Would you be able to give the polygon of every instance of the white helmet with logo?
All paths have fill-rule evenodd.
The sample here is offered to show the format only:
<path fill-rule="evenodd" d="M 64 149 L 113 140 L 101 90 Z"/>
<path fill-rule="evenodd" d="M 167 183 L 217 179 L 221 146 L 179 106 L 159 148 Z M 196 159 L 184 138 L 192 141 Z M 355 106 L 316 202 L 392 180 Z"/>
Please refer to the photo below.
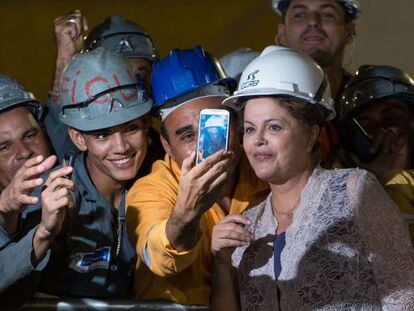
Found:
<path fill-rule="evenodd" d="M 243 107 L 243 98 L 254 96 L 280 96 L 296 98 L 311 104 L 319 104 L 328 109 L 329 113 L 327 120 L 332 120 L 335 116 L 334 103 L 331 97 L 329 84 L 326 76 L 323 70 L 314 62 L 312 58 L 298 51 L 284 47 L 278 46 L 269 46 L 263 50 L 260 56 L 251 62 L 242 73 L 238 87 L 233 96 L 226 99 L 223 104 L 239 110 Z"/>

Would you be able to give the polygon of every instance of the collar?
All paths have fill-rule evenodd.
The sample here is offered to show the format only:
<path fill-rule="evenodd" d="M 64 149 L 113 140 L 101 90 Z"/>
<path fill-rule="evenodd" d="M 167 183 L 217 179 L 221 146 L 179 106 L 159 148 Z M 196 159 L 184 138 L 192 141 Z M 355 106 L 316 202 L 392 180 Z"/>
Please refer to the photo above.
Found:
<path fill-rule="evenodd" d="M 76 172 L 76 176 L 74 179 L 76 186 L 77 184 L 79 194 L 84 197 L 86 201 L 96 202 L 100 197 L 102 201 L 107 201 L 105 197 L 97 190 L 90 177 L 87 169 L 86 162 L 86 153 L 81 152 L 76 155 L 74 165 L 74 172 Z M 124 213 L 121 209 L 125 204 L 125 200 L 127 192 L 128 191 L 124 191 L 118 211 L 120 213 Z"/>

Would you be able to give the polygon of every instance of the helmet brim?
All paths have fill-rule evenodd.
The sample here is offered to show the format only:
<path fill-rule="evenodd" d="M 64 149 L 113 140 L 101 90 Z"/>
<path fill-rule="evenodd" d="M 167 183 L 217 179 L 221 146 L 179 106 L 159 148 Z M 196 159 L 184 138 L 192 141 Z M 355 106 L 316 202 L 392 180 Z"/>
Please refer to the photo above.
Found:
<path fill-rule="evenodd" d="M 311 98 L 305 93 L 293 92 L 272 88 L 265 89 L 261 89 L 255 90 L 250 89 L 247 93 L 242 91 L 234 95 L 227 98 L 223 101 L 223 105 L 227 106 L 237 111 L 241 111 L 243 109 L 245 102 L 242 100 L 251 97 L 269 96 L 276 97 L 286 97 L 295 98 L 306 102 L 312 104 L 319 104 L 326 108 L 330 112 L 326 120 L 327 121 L 333 120 L 336 116 L 335 110 L 331 108 L 332 104 L 333 103 L 317 102 Z"/>
<path fill-rule="evenodd" d="M 116 117 L 115 115 L 110 118 L 106 117 L 107 118 L 86 119 L 88 118 L 83 119 L 84 122 L 79 122 L 83 120 L 67 120 L 63 117 L 61 112 L 59 116 L 60 121 L 68 126 L 76 129 L 82 131 L 92 131 L 104 129 L 120 125 L 142 117 L 151 111 L 152 104 L 152 100 L 149 100 L 139 105 L 136 105 L 127 109 L 123 109 L 116 112 Z"/>

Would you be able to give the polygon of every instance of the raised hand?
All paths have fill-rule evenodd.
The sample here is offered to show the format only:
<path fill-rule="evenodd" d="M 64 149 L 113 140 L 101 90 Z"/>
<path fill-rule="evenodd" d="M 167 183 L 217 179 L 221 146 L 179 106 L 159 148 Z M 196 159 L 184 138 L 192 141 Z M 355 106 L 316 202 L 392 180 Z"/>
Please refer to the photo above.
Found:
<path fill-rule="evenodd" d="M 70 191 L 75 189 L 75 185 L 73 181 L 64 177 L 69 174 L 74 170 L 71 166 L 65 166 L 52 172 L 45 183 L 45 188 L 41 194 L 42 212 L 41 221 L 39 227 L 45 234 L 53 238 L 60 232 L 64 221 L 67 209 L 72 208 L 73 204 Z"/>
<path fill-rule="evenodd" d="M 54 166 L 56 160 L 56 156 L 51 156 L 43 160 L 43 156 L 40 155 L 33 158 L 28 159 L 22 167 L 17 171 L 9 185 L 1 192 L 0 199 L 0 213 L 7 213 L 14 212 L 21 213 L 28 204 L 37 204 L 38 198 L 30 195 L 34 188 L 41 185 L 43 182 L 42 178 L 38 177 Z"/>
<path fill-rule="evenodd" d="M 53 102 L 57 102 L 60 91 L 60 85 L 63 71 L 73 56 L 81 50 L 83 43 L 83 35 L 88 29 L 87 21 L 80 10 L 76 10 L 69 14 L 56 18 L 54 22 L 54 30 L 57 48 L 57 55 L 55 73 L 52 87 L 51 98 Z"/>
<path fill-rule="evenodd" d="M 56 41 L 58 52 L 60 55 L 70 59 L 73 55 L 77 53 L 81 50 L 83 43 L 83 34 L 88 30 L 88 26 L 87 22 L 85 18 L 80 10 L 76 10 L 68 15 L 62 16 L 55 19 L 54 24 L 54 29 Z"/>
<path fill-rule="evenodd" d="M 51 156 L 45 159 L 40 155 L 35 157 L 28 159 L 23 166 L 19 169 L 17 171 L 9 185 L 0 193 L 0 224 L 5 230 L 11 234 L 16 230 L 18 218 L 18 214 L 22 212 L 28 204 L 35 204 L 38 202 L 38 198 L 34 196 L 31 196 L 32 191 L 44 182 L 40 176 L 47 171 L 52 168 L 56 161 L 56 156 Z"/>
<path fill-rule="evenodd" d="M 221 195 L 222 185 L 231 174 L 234 169 L 234 167 L 230 151 L 220 151 L 207 158 L 197 166 L 194 166 L 195 156 L 195 152 L 183 161 L 181 172 L 179 188 L 177 199 L 177 205 L 181 206 L 188 216 L 192 217 L 201 216 L 204 212 L 208 210 Z"/>
<path fill-rule="evenodd" d="M 171 244 L 178 250 L 184 250 L 192 248 L 198 240 L 198 231 L 199 221 L 201 217 L 223 194 L 223 187 L 221 187 L 233 172 L 235 167 L 232 158 L 232 153 L 228 151 L 219 151 L 206 159 L 198 165 L 194 167 L 195 157 L 195 152 L 185 159 L 182 164 L 179 188 L 176 203 L 166 226 L 166 234 Z"/>

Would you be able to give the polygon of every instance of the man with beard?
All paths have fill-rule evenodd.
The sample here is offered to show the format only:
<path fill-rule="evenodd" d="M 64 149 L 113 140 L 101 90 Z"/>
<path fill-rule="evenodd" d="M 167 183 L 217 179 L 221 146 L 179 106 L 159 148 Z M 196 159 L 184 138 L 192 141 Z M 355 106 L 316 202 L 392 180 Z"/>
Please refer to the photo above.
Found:
<path fill-rule="evenodd" d="M 360 12 L 358 2 L 354 0 L 272 0 L 272 7 L 281 17 L 276 38 L 281 45 L 299 50 L 310 56 L 324 69 L 329 81 L 332 97 L 335 101 L 336 110 L 338 110 L 338 98 L 346 84 L 353 76 L 343 68 L 346 47 L 355 41 L 356 31 L 355 19 L 359 16 Z M 321 132 L 322 148 L 322 166 L 331 167 L 336 160 L 338 151 L 341 144 L 334 123 L 328 123 Z"/>
<path fill-rule="evenodd" d="M 312 57 L 324 70 L 328 76 L 333 98 L 336 99 L 351 76 L 343 69 L 343 65 L 346 47 L 353 42 L 356 35 L 356 30 L 355 19 L 360 15 L 359 5 L 357 1 L 353 0 L 273 0 L 272 5 L 275 11 L 280 15 L 282 19 L 278 26 L 277 41 L 282 45 L 299 50 Z"/>
<path fill-rule="evenodd" d="M 228 151 L 217 151 L 195 166 L 200 110 L 206 109 L 223 109 L 222 102 L 234 88 L 234 80 L 225 76 L 221 67 L 214 58 L 200 47 L 185 50 L 174 49 L 163 59 L 154 65 L 152 79 L 154 101 L 162 119 L 161 140 L 166 151 L 166 159 L 154 163 L 150 174 L 138 180 L 130 190 L 127 197 L 127 221 L 129 239 L 136 249 L 138 256 L 135 289 L 136 299 L 161 299 L 186 304 L 209 304 L 211 285 L 213 256 L 211 250 L 213 226 L 227 215 L 231 214 L 222 233 L 225 237 L 232 234 L 238 223 L 244 223 L 244 218 L 238 214 L 264 199 L 268 192 L 266 185 L 257 179 L 248 163 L 240 146 L 236 112 L 229 111 L 231 115 Z M 223 236 L 217 235 L 217 240 L 223 241 Z"/>

